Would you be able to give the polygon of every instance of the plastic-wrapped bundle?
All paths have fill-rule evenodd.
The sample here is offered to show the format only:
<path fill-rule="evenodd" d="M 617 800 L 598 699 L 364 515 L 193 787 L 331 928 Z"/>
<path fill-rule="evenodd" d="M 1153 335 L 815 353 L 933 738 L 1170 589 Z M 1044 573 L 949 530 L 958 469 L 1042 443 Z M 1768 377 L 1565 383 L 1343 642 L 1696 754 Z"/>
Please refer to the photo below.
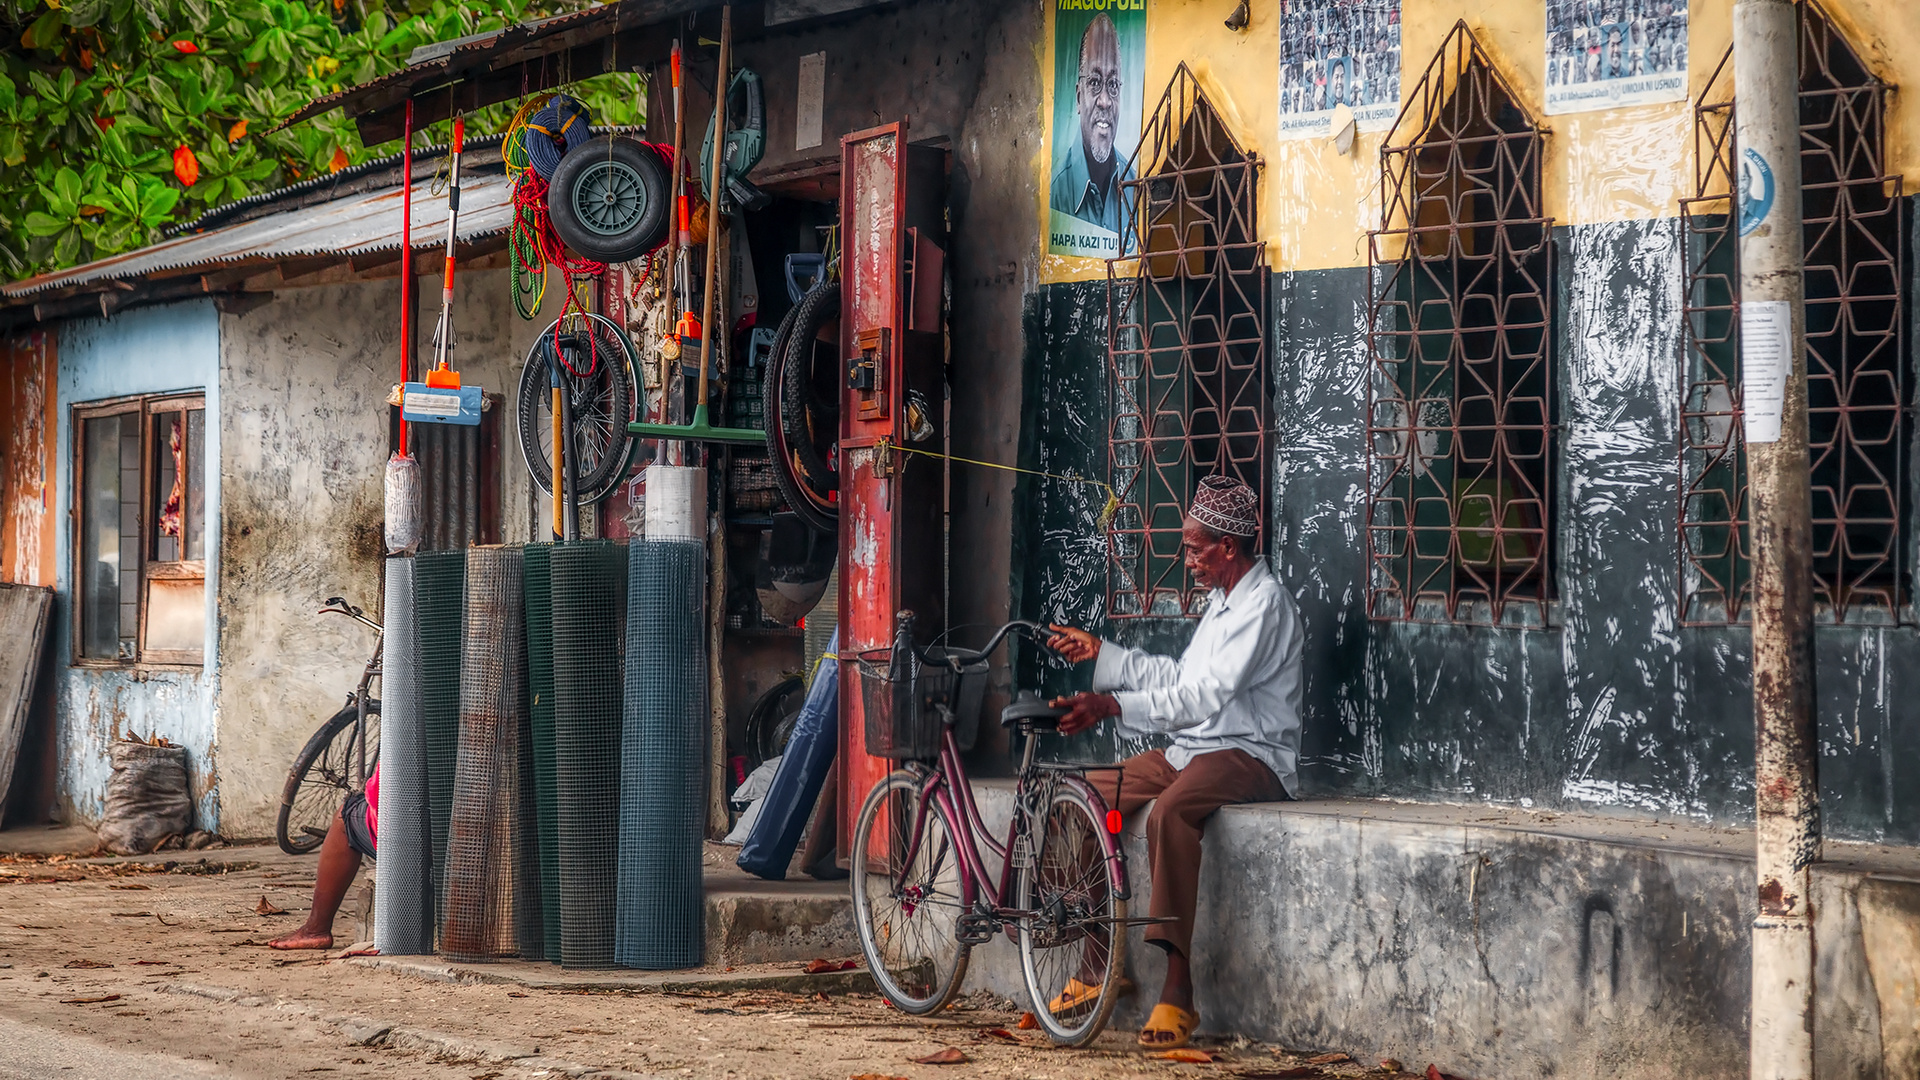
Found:
<path fill-rule="evenodd" d="M 466 550 L 421 553 L 415 559 L 415 592 L 419 657 L 418 676 L 421 722 L 426 744 L 433 897 L 442 896 L 446 847 L 459 726 L 461 647 L 464 623 Z"/>
<path fill-rule="evenodd" d="M 561 933 L 554 714 L 553 631 L 550 561 L 553 544 L 530 544 L 523 548 L 529 708 L 531 718 L 538 833 L 541 909 L 545 959 L 557 961 L 561 958 Z"/>
<path fill-rule="evenodd" d="M 391 456 L 385 470 L 384 489 L 384 537 L 387 553 L 397 555 L 411 555 L 418 549 L 423 531 L 420 502 L 420 471 L 415 457 L 396 453 Z"/>
<path fill-rule="evenodd" d="M 531 731 L 526 704 L 524 595 L 521 552 L 518 547 L 477 547 L 468 549 L 458 748 L 448 838 L 440 953 L 450 958 L 479 961 L 541 950 L 536 877 L 527 870 L 537 864 L 537 850 L 530 828 L 532 801 Z M 529 938 L 524 947 L 520 941 L 523 922 Z"/>
<path fill-rule="evenodd" d="M 567 968 L 603 968 L 615 966 L 615 875 L 621 791 L 621 702 L 620 659 L 623 580 L 628 549 L 608 541 L 587 541 L 555 546 L 550 555 L 554 705 L 555 779 L 561 934 L 560 961 Z"/>
<path fill-rule="evenodd" d="M 704 766 L 708 727 L 704 573 L 705 547 L 693 541 L 636 541 L 631 549 L 624 715 L 621 744 L 622 785 L 619 828 L 618 957 L 622 965 L 657 970 L 699 966 L 704 953 L 704 906 L 702 867 L 706 774 Z"/>
<path fill-rule="evenodd" d="M 427 954 L 433 951 L 435 913 L 425 731 L 422 721 L 419 676 L 419 642 L 416 618 L 415 561 L 407 556 L 387 560 L 382 671 L 379 822 L 379 857 L 375 863 L 375 947 L 384 955 Z"/>

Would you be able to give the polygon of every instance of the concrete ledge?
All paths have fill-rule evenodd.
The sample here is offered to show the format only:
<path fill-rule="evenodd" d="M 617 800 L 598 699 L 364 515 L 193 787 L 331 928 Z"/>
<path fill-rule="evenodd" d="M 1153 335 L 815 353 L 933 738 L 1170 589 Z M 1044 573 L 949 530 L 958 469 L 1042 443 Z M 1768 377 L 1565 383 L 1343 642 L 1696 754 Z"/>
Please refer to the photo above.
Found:
<path fill-rule="evenodd" d="M 1208 826 L 1194 958 L 1203 1031 L 1246 1035 L 1297 1048 L 1347 1051 L 1362 1061 L 1389 1056 L 1465 1075 L 1745 1079 L 1754 883 L 1751 831 L 1588 815 L 1345 799 L 1225 808 Z M 1835 1080 L 1897 1080 L 1920 1075 L 1920 852 L 1836 843 L 1815 875 L 1819 1077 Z M 1016 950 L 1003 938 L 975 950 L 968 985 L 1024 999 Z M 1144 991 L 1116 1010 L 1114 1025 L 1141 1024 L 1165 970 L 1159 953 L 1134 932 L 1128 966 Z M 1126 831 L 1137 914 L 1147 909 L 1149 885 L 1141 814 Z M 1011 811 L 1011 782 L 979 784 L 980 806 L 992 829 L 1003 829 Z"/>
<path fill-rule="evenodd" d="M 870 975 L 863 969 L 807 975 L 797 964 L 760 965 L 727 969 L 702 968 L 687 971 L 647 972 L 626 969 L 606 970 L 564 970 L 553 964 L 517 961 L 482 964 L 451 963 L 432 956 L 376 956 L 349 958 L 346 963 L 443 982 L 515 985 L 550 991 L 618 993 L 729 993 L 753 991 L 776 991 L 802 994 L 823 993 L 877 992 Z"/>

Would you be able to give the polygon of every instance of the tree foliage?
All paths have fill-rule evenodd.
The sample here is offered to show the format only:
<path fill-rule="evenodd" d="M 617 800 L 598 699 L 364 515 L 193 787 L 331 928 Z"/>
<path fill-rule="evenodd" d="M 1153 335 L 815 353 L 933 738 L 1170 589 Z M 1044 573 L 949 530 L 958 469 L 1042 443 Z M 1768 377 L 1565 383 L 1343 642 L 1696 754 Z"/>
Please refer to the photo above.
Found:
<path fill-rule="evenodd" d="M 364 148 L 351 121 L 336 111 L 279 132 L 272 129 L 308 101 L 400 68 L 416 47 L 587 5 L 578 0 L 0 0 L 0 267 L 8 276 L 20 277 L 144 246 L 169 225 L 190 220 L 212 207 L 399 150 L 398 142 Z M 570 91 L 590 105 L 598 122 L 627 123 L 637 120 L 641 99 L 635 75 L 609 75 L 587 80 Z M 516 107 L 511 101 L 468 116 L 469 132 L 499 130 Z M 445 122 L 416 136 L 429 144 L 446 141 Z"/>

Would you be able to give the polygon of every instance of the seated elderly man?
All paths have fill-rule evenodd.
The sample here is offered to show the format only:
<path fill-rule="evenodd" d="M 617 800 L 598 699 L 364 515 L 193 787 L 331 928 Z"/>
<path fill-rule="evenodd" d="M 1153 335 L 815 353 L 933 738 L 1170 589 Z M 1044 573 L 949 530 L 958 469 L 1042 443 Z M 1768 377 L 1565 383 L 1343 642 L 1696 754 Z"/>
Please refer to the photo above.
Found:
<path fill-rule="evenodd" d="M 1203 480 L 1185 520 L 1182 543 L 1185 564 L 1196 583 L 1211 590 L 1193 638 L 1178 661 L 1099 639 L 1082 630 L 1055 625 L 1051 645 L 1072 661 L 1094 660 L 1093 690 L 1054 701 L 1071 710 L 1060 722 L 1061 733 L 1072 734 L 1113 716 L 1128 733 L 1171 736 L 1172 746 L 1129 757 L 1120 773 L 1096 773 L 1091 779 L 1112 808 L 1128 816 L 1153 800 L 1147 824 L 1153 918 L 1145 938 L 1166 951 L 1167 974 L 1159 1000 L 1138 1039 L 1142 1046 L 1158 1050 L 1184 1046 L 1197 1024 L 1190 959 L 1204 823 L 1221 805 L 1292 798 L 1300 731 L 1302 635 L 1295 603 L 1258 555 L 1259 498 L 1246 484 L 1217 474 Z M 1097 997 L 1100 973 L 1086 973 L 1086 981 L 1073 980 L 1050 1008 L 1062 1013 Z"/>

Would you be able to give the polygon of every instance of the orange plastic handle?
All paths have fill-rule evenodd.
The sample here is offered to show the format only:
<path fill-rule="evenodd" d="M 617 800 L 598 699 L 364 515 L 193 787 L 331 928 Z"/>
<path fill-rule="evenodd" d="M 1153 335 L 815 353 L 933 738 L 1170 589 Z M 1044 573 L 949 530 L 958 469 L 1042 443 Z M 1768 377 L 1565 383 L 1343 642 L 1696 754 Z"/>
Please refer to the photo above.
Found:
<path fill-rule="evenodd" d="M 672 50 L 671 57 L 672 84 L 675 89 L 679 89 L 682 85 L 682 53 L 678 42 L 676 41 Z"/>
<path fill-rule="evenodd" d="M 452 152 L 459 155 L 462 151 L 464 134 L 464 117 L 455 117 L 452 140 Z"/>

